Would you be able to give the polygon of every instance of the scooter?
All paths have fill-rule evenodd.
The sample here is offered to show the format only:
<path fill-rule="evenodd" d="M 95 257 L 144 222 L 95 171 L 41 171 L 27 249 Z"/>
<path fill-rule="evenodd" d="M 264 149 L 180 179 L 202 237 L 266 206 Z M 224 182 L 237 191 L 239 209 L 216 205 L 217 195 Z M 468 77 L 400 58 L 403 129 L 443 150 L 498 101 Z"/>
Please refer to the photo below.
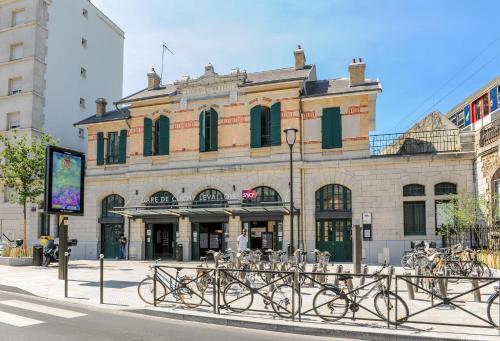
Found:
<path fill-rule="evenodd" d="M 59 258 L 59 251 L 58 244 L 55 244 L 54 240 L 49 240 L 43 252 L 44 258 L 43 262 L 43 266 L 47 267 L 51 262 L 58 262 Z"/>

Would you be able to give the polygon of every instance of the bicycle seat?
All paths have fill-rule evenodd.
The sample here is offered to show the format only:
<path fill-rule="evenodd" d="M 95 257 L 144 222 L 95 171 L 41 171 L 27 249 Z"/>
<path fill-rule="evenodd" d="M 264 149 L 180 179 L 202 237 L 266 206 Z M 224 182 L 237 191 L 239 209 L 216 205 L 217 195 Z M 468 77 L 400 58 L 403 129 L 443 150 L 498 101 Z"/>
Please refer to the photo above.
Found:
<path fill-rule="evenodd" d="M 349 274 L 342 274 L 337 276 L 339 281 L 346 281 L 350 279 L 353 279 L 353 276 Z"/>

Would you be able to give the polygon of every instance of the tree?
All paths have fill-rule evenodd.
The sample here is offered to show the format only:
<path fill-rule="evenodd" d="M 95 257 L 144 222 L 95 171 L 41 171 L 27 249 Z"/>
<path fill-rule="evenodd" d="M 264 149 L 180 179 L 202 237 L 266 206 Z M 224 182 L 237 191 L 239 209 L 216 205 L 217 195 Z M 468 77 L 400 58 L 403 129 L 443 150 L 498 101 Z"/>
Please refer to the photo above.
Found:
<path fill-rule="evenodd" d="M 45 158 L 46 148 L 49 145 L 54 145 L 58 142 L 50 135 L 42 133 L 39 137 L 29 137 L 25 134 L 19 134 L 16 130 L 10 136 L 0 135 L 0 147 L 4 147 L 0 154 L 0 182 L 7 188 L 14 191 L 15 195 L 8 200 L 23 205 L 23 247 L 26 252 L 27 244 L 27 212 L 26 208 L 28 203 L 41 202 L 44 191 Z"/>

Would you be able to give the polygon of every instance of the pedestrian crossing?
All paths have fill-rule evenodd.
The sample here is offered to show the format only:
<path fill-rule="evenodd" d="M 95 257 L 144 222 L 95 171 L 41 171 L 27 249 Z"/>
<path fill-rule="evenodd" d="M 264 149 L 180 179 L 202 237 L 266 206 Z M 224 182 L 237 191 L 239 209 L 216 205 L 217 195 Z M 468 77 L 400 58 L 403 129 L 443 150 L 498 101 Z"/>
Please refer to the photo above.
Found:
<path fill-rule="evenodd" d="M 31 302 L 19 300 L 5 300 L 0 302 L 0 325 L 5 324 L 17 327 L 23 327 L 45 323 L 45 321 L 35 319 L 24 316 L 26 314 L 20 315 L 7 312 L 1 311 L 2 306 L 7 307 L 12 307 L 23 310 L 27 312 L 34 312 L 66 319 L 70 319 L 84 316 L 88 314 L 65 309 L 58 308 L 47 306 L 48 305 L 36 304 Z"/>

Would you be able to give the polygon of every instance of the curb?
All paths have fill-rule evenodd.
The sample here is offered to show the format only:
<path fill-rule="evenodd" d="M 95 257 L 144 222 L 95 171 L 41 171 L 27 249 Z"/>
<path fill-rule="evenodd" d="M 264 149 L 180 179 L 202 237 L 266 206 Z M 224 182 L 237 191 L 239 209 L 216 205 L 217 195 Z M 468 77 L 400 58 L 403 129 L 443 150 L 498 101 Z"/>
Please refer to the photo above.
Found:
<path fill-rule="evenodd" d="M 410 341 L 446 341 L 469 340 L 482 340 L 489 339 L 490 336 L 482 337 L 468 337 L 464 338 L 456 335 L 448 337 L 444 337 L 436 333 L 433 335 L 418 335 L 416 331 L 400 329 L 382 330 L 372 330 L 374 328 L 364 327 L 340 326 L 336 329 L 301 325 L 294 325 L 283 323 L 269 323 L 257 321 L 250 321 L 220 317 L 196 315 L 145 309 L 125 310 L 130 313 L 152 316 L 185 321 L 225 326 L 278 332 L 292 334 L 349 339 L 369 340 L 378 341 L 397 341 L 401 340 Z M 492 336 L 492 339 L 496 336 Z"/>

